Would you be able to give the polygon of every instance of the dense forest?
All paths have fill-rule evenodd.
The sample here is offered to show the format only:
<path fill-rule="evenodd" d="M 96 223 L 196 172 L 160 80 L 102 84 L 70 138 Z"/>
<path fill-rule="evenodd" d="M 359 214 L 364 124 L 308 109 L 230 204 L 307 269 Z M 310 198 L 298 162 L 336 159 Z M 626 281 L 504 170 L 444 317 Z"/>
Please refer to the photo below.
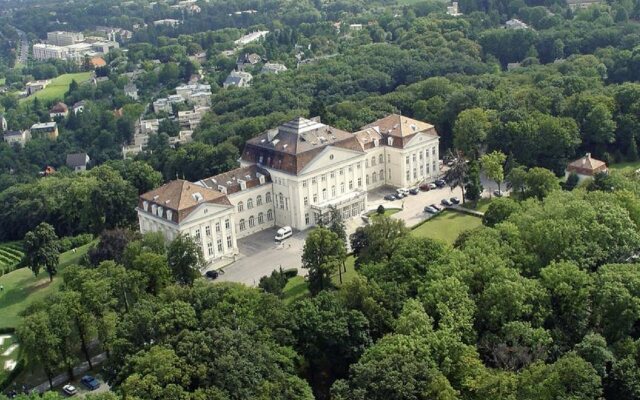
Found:
<path fill-rule="evenodd" d="M 80 347 L 95 337 L 109 356 L 104 372 L 116 394 L 100 398 L 161 399 L 314 399 L 639 399 L 640 337 L 640 265 L 634 263 L 640 243 L 640 179 L 632 172 L 602 175 L 572 191 L 562 191 L 556 183 L 539 200 L 533 186 L 520 188 L 523 194 L 493 202 L 487 214 L 486 226 L 462 235 L 453 246 L 409 235 L 402 222 L 383 217 L 374 220 L 355 244 L 359 277 L 343 285 L 312 291 L 313 295 L 287 304 L 276 295 L 234 283 L 211 284 L 201 279 L 184 279 L 185 241 L 165 247 L 162 238 L 152 233 L 142 237 L 120 230 L 106 232 L 85 265 L 65 269 L 63 290 L 45 303 L 31 306 L 17 332 L 30 354 L 49 374 L 75 364 L 87 351 Z M 42 340 L 51 344 L 46 353 L 40 348 Z"/>

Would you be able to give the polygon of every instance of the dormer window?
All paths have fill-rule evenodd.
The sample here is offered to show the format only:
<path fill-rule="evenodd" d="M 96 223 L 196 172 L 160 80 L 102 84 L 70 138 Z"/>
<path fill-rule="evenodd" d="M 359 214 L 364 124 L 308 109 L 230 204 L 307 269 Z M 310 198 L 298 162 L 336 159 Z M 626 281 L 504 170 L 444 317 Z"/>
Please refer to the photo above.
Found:
<path fill-rule="evenodd" d="M 166 218 L 169 220 L 172 220 L 172 212 L 173 214 L 172 210 L 167 210 L 166 214 Z"/>
<path fill-rule="evenodd" d="M 387 138 L 388 144 L 388 146 L 393 146 L 393 137 L 389 137 Z"/>
<path fill-rule="evenodd" d="M 261 185 L 265 183 L 265 176 L 261 174 L 257 174 L 257 176 L 259 180 L 259 182 Z"/>
<path fill-rule="evenodd" d="M 149 205 L 148 201 L 143 201 L 143 208 L 146 213 L 148 211 L 148 207 Z"/>
<path fill-rule="evenodd" d="M 240 189 L 242 190 L 246 190 L 246 181 L 242 180 L 238 180 L 238 181 L 240 185 Z"/>
<path fill-rule="evenodd" d="M 157 215 L 160 217 L 162 217 L 163 213 L 163 209 L 162 207 L 158 207 L 157 210 Z"/>
<path fill-rule="evenodd" d="M 379 145 L 379 141 L 378 139 L 374 139 L 374 147 L 378 147 Z"/>
<path fill-rule="evenodd" d="M 157 213 L 157 207 L 154 203 L 151 208 L 152 212 L 151 210 L 152 214 L 156 215 Z"/>

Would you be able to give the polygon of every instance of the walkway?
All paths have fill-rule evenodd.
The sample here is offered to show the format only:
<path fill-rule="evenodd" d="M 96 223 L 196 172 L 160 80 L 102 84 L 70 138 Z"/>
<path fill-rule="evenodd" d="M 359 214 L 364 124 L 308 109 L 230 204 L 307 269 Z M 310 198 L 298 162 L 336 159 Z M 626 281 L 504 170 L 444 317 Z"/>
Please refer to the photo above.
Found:
<path fill-rule="evenodd" d="M 66 372 L 53 378 L 52 381 L 54 387 L 59 386 L 70 380 L 71 379 Z M 89 370 L 89 365 L 86 361 L 73 368 L 74 376 L 79 376 L 85 372 Z M 101 353 L 91 358 L 92 364 L 95 366 L 100 364 L 106 360 L 106 353 Z M 51 390 L 48 381 L 34 387 L 33 389 L 40 393 Z"/>

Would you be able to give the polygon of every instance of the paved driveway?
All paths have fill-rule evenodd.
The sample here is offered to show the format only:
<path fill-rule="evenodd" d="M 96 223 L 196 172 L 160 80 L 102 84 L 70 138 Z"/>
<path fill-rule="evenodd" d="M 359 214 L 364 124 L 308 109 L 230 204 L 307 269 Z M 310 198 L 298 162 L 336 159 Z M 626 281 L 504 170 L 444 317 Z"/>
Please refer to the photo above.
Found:
<path fill-rule="evenodd" d="M 297 232 L 285 241 L 283 245 L 277 245 L 274 240 L 277 228 L 271 228 L 238 240 L 240 254 L 235 262 L 223 268 L 224 273 L 219 276 L 218 281 L 230 281 L 243 283 L 252 286 L 256 286 L 262 276 L 268 275 L 280 266 L 284 269 L 291 268 L 298 268 L 300 276 L 307 273 L 301 267 L 301 257 L 305 239 L 310 230 Z M 381 203 L 387 208 L 398 208 L 403 209 L 391 217 L 404 220 L 408 227 L 412 227 L 432 216 L 424 211 L 424 207 L 433 203 L 440 204 L 441 199 L 455 197 L 462 198 L 462 193 L 459 188 L 451 189 L 447 187 L 421 192 L 416 195 L 410 195 L 402 200 L 388 201 L 383 199 L 384 195 L 395 192 L 395 188 L 387 187 L 379 188 L 368 193 L 368 204 L 369 210 L 375 210 Z M 364 224 L 362 217 L 356 217 L 345 221 L 348 235 Z M 485 189 L 483 196 L 488 197 L 496 187 L 495 183 L 482 178 Z"/>
<path fill-rule="evenodd" d="M 284 269 L 291 268 L 298 268 L 300 276 L 305 273 L 301 268 L 301 257 L 305 239 L 309 231 L 296 232 L 281 245 L 276 244 L 274 238 L 278 228 L 271 228 L 238 240 L 238 246 L 240 254 L 237 261 L 224 268 L 224 273 L 219 276 L 218 281 L 228 281 L 244 283 L 250 286 L 256 286 L 261 276 L 270 275 L 272 271 L 280 267 Z"/>

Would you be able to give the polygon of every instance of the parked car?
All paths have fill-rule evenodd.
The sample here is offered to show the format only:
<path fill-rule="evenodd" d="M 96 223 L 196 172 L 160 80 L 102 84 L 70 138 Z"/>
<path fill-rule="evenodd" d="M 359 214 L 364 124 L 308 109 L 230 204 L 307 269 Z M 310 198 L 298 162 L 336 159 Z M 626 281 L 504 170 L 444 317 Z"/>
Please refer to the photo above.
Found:
<path fill-rule="evenodd" d="M 399 188 L 395 190 L 398 195 L 403 195 L 401 196 L 405 197 L 409 194 L 410 190 L 406 188 Z"/>
<path fill-rule="evenodd" d="M 504 193 L 503 192 L 499 190 L 495 190 L 493 193 L 494 196 L 499 197 L 503 197 Z"/>
<path fill-rule="evenodd" d="M 442 179 L 439 179 L 435 181 L 435 185 L 439 188 L 446 186 L 446 181 Z"/>
<path fill-rule="evenodd" d="M 396 199 L 401 199 L 407 196 L 405 195 L 407 194 L 402 193 L 398 193 L 395 195 Z"/>
<path fill-rule="evenodd" d="M 443 209 L 444 208 L 436 204 L 431 204 L 433 205 L 429 205 L 434 208 L 438 211 L 442 211 Z"/>
<path fill-rule="evenodd" d="M 409 193 L 412 195 L 417 195 L 419 192 L 419 188 L 416 187 L 409 189 Z"/>
<path fill-rule="evenodd" d="M 78 391 L 76 387 L 70 384 L 68 384 L 63 386 L 62 390 L 65 394 L 69 396 L 73 396 L 78 393 Z"/>
<path fill-rule="evenodd" d="M 86 375 L 81 378 L 81 383 L 90 390 L 95 390 L 99 388 L 101 384 L 100 383 L 97 379 L 90 375 Z"/>
<path fill-rule="evenodd" d="M 384 196 L 384 200 L 391 201 L 396 200 L 396 195 L 392 194 L 387 194 L 389 195 Z"/>
<path fill-rule="evenodd" d="M 283 241 L 287 238 L 292 236 L 292 228 L 289 226 L 285 226 L 277 230 L 275 237 L 275 242 L 279 243 Z"/>
<path fill-rule="evenodd" d="M 449 201 L 450 200 L 446 199 L 447 198 L 441 200 L 441 204 L 445 206 L 450 206 L 454 204 Z"/>
<path fill-rule="evenodd" d="M 457 204 L 455 205 L 460 204 L 461 200 L 457 197 L 451 197 L 449 200 L 452 202 L 450 203 Z"/>
<path fill-rule="evenodd" d="M 219 277 L 219 272 L 216 270 L 210 270 L 205 273 L 205 275 L 206 277 L 213 280 Z"/>
<path fill-rule="evenodd" d="M 423 191 L 427 191 L 431 190 L 431 186 L 430 185 L 432 184 L 423 184 L 421 185 L 420 185 L 419 189 Z"/>
<path fill-rule="evenodd" d="M 430 190 L 436 189 L 437 187 L 438 186 L 434 183 L 429 183 L 428 185 Z"/>
<path fill-rule="evenodd" d="M 431 206 L 426 206 L 423 211 L 433 214 L 439 213 L 437 212 L 439 211 Z"/>

